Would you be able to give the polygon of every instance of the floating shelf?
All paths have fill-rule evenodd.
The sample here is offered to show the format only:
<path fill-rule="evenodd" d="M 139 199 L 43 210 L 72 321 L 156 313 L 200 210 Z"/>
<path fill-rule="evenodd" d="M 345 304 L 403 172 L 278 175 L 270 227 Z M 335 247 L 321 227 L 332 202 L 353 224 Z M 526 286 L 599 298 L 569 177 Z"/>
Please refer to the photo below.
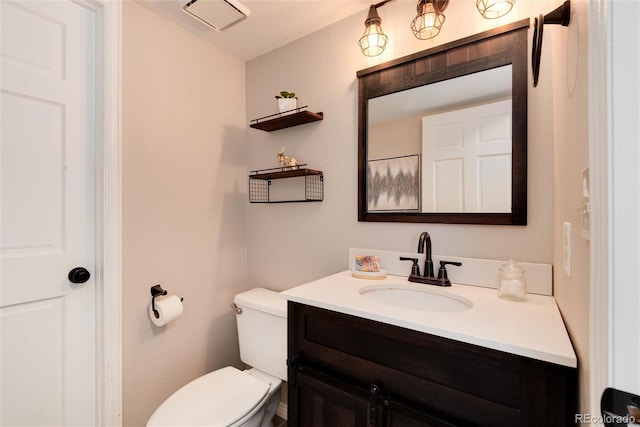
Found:
<path fill-rule="evenodd" d="M 265 170 L 265 172 L 259 171 L 252 171 L 253 173 L 248 178 L 254 179 L 258 179 L 267 180 L 288 178 L 311 175 L 318 175 L 322 176 L 324 172 L 311 169 L 301 168 L 293 170 L 281 170 L 270 172 L 266 172 L 274 169 Z M 273 168 L 276 169 L 281 169 L 279 168 Z"/>
<path fill-rule="evenodd" d="M 284 112 L 252 120 L 250 126 L 252 128 L 269 132 L 317 121 L 323 120 L 323 113 L 321 112 L 316 113 L 306 110 L 305 110 L 292 113 Z M 292 111 L 300 110 L 300 108 L 297 109 Z"/>
<path fill-rule="evenodd" d="M 323 172 L 317 170 L 302 168 L 290 170 L 283 170 L 279 168 L 251 171 L 249 178 L 249 199 L 250 203 L 281 203 L 304 202 L 318 202 L 323 200 L 324 190 Z M 270 191 L 271 181 L 275 179 L 282 179 L 300 177 L 305 177 L 305 199 L 274 201 L 270 201 Z"/>

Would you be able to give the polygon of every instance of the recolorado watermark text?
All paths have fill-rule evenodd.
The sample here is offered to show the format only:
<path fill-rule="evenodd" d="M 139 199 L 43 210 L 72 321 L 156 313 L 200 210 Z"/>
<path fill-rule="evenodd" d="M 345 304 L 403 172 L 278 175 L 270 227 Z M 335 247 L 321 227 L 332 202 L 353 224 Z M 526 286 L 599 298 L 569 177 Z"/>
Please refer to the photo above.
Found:
<path fill-rule="evenodd" d="M 586 413 L 584 414 L 575 414 L 574 420 L 577 424 L 579 422 L 587 424 L 614 424 L 612 423 L 631 424 L 636 423 L 635 417 L 629 415 L 625 415 L 605 414 L 600 416 Z"/>

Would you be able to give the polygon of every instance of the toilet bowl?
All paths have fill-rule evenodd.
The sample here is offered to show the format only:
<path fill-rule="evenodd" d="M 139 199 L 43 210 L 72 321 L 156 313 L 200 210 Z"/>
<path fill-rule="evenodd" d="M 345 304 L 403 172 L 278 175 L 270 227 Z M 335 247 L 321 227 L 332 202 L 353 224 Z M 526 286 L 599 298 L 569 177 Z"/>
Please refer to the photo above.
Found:
<path fill-rule="evenodd" d="M 229 366 L 204 375 L 190 382 L 174 393 L 159 406 L 149 419 L 147 427 L 209 426 L 232 427 L 269 427 L 280 400 L 280 388 L 282 381 L 286 379 L 286 300 L 280 297 L 279 293 L 261 288 L 256 288 L 235 296 L 234 302 L 237 307 L 236 314 L 241 360 L 252 367 L 246 370 L 242 370 Z"/>

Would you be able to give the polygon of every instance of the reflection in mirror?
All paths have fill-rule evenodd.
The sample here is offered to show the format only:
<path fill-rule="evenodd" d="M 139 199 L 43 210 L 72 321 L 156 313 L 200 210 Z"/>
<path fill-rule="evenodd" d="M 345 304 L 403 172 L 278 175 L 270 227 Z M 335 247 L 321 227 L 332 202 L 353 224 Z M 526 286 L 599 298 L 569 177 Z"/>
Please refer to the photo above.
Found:
<path fill-rule="evenodd" d="M 511 213 L 511 155 L 512 151 L 511 122 L 512 64 L 491 69 L 370 99 L 368 103 L 368 145 L 367 149 L 368 197 L 368 212 L 400 211 L 441 212 L 484 212 Z"/>
<path fill-rule="evenodd" d="M 464 224 L 527 225 L 527 112 L 528 64 L 527 43 L 529 19 L 516 22 L 358 71 L 358 220 L 381 222 L 421 222 Z"/>

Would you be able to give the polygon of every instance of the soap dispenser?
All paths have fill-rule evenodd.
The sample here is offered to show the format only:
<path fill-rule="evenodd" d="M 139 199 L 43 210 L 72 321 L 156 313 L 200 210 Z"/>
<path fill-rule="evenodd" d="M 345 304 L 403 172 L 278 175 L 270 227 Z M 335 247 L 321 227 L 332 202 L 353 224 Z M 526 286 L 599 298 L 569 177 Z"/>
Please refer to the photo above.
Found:
<path fill-rule="evenodd" d="M 497 285 L 498 296 L 503 299 L 515 301 L 524 301 L 526 298 L 526 280 L 524 268 L 518 264 L 514 260 L 510 260 L 499 268 L 499 271 Z"/>

